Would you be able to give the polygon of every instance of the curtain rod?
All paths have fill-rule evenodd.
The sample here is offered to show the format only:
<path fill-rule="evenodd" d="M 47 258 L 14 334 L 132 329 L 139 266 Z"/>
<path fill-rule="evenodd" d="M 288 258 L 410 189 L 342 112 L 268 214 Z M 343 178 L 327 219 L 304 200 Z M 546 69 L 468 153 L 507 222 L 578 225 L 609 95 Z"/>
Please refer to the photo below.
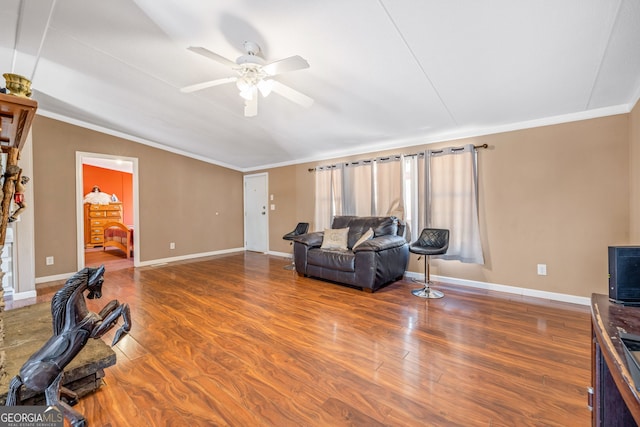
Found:
<path fill-rule="evenodd" d="M 483 149 L 487 149 L 489 145 L 485 143 L 480 145 L 474 145 L 474 150 Z M 459 151 L 464 150 L 465 147 L 451 147 L 451 151 Z M 374 160 L 359 160 L 361 161 L 348 162 L 356 164 L 360 162 L 365 163 L 370 163 Z M 381 157 L 380 160 L 388 160 L 394 157 L 399 157 L 399 155 L 393 155 L 386 157 Z M 408 154 L 404 156 L 407 157 L 416 156 L 422 153 L 416 153 L 412 154 Z M 432 151 L 432 152 L 437 154 L 442 153 L 445 149 L 440 149 L 442 150 Z M 307 172 L 313 172 L 317 170 L 317 168 L 309 168 Z M 332 167 L 336 165 L 331 165 Z"/>

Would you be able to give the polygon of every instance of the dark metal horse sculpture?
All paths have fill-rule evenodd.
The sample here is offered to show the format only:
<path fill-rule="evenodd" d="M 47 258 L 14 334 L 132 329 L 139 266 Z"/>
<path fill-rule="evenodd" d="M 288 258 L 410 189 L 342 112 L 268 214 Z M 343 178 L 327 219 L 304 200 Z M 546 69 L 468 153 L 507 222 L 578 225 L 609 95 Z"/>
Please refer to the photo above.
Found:
<path fill-rule="evenodd" d="M 112 344 L 116 344 L 122 336 L 130 331 L 130 312 L 128 304 L 119 304 L 117 300 L 112 300 L 97 314 L 87 309 L 83 292 L 88 289 L 87 299 L 99 299 L 102 295 L 103 274 L 106 269 L 102 266 L 98 268 L 85 268 L 74 274 L 54 296 L 51 305 L 53 324 L 53 336 L 25 362 L 20 371 L 11 381 L 6 401 L 6 406 L 14 406 L 20 404 L 20 388 L 22 384 L 37 392 L 45 392 L 47 406 L 55 405 L 60 408 L 73 427 L 82 427 L 86 425 L 85 418 L 60 399 L 61 394 L 73 404 L 77 403 L 77 394 L 61 386 L 64 369 L 82 349 L 90 338 L 99 338 L 116 325 L 118 319 L 121 315 L 124 323 L 116 332 Z"/>

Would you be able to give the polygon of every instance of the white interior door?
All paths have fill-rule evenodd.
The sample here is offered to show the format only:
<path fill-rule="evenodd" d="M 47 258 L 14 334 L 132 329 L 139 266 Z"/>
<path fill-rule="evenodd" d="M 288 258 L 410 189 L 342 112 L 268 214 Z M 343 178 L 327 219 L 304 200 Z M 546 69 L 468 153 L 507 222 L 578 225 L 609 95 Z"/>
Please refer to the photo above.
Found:
<path fill-rule="evenodd" d="M 245 219 L 244 223 L 245 247 L 246 250 L 260 252 L 268 252 L 268 177 L 267 173 L 260 173 L 262 174 L 248 175 L 244 176 L 244 209 Z"/>

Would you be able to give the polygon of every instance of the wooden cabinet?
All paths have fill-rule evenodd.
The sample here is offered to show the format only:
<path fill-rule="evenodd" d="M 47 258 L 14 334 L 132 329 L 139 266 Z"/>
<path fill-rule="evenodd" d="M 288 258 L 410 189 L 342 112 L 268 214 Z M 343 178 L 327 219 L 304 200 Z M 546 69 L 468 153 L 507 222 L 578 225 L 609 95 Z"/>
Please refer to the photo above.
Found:
<path fill-rule="evenodd" d="M 84 212 L 85 248 L 91 248 L 103 246 L 104 242 L 104 226 L 109 222 L 122 222 L 123 217 L 122 202 L 114 202 L 107 205 L 89 204 L 84 204 Z"/>
<path fill-rule="evenodd" d="M 640 419 L 640 395 L 629 371 L 618 332 L 622 329 L 629 333 L 640 334 L 640 307 L 632 307 L 610 302 L 606 295 L 593 294 L 591 307 L 592 315 L 592 382 L 593 392 L 591 405 L 593 410 L 592 419 L 592 425 L 605 427 L 612 426 L 628 427 L 637 426 Z"/>

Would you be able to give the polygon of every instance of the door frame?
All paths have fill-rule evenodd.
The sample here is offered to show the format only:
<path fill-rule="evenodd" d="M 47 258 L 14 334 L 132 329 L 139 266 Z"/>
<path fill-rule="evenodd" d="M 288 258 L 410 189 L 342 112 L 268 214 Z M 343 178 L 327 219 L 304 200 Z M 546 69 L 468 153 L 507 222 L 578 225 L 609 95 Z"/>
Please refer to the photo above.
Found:
<path fill-rule="evenodd" d="M 268 172 L 261 172 L 263 173 L 249 174 L 243 176 L 243 214 L 244 218 L 243 223 L 243 234 L 244 232 L 243 245 L 246 252 L 247 222 L 247 197 L 246 190 L 247 178 L 253 178 L 262 176 L 264 177 L 265 191 L 265 198 L 264 202 L 266 207 L 265 209 L 266 213 L 266 229 L 264 234 L 266 239 L 265 244 L 265 253 L 269 252 L 269 200 L 268 192 L 269 188 L 268 181 Z"/>
<path fill-rule="evenodd" d="M 133 216 L 134 238 L 134 257 L 133 261 L 134 267 L 140 267 L 140 238 L 139 215 L 139 202 L 138 163 L 138 158 L 112 155 L 100 153 L 81 152 L 77 150 L 76 155 L 76 207 L 77 229 L 76 235 L 77 241 L 77 265 L 79 270 L 85 267 L 84 222 L 84 205 L 83 201 L 84 197 L 83 184 L 83 164 L 85 158 L 94 158 L 130 162 L 133 170 L 132 177 Z"/>

